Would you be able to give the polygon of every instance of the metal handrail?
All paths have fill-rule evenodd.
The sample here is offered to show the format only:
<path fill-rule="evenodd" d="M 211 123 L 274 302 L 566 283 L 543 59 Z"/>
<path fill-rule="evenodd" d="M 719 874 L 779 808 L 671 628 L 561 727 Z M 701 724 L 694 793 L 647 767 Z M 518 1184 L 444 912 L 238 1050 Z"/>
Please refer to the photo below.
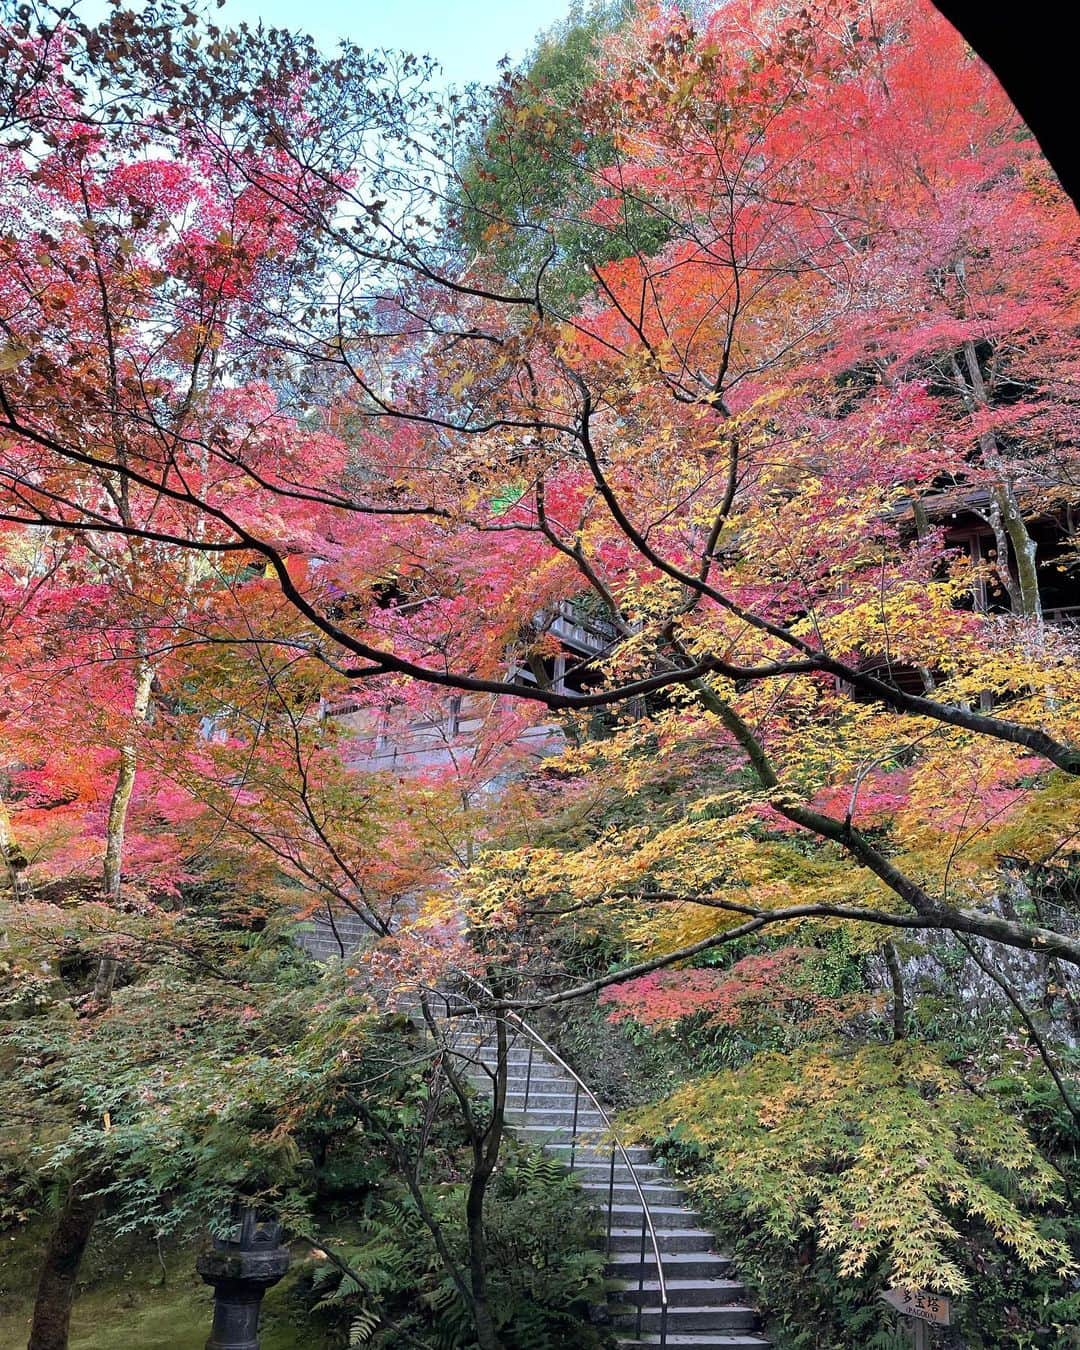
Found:
<path fill-rule="evenodd" d="M 660 1301 L 660 1347 L 667 1346 L 668 1291 L 657 1237 L 649 1206 L 633 1165 L 624 1146 L 618 1137 L 608 1112 L 587 1084 L 544 1037 L 515 1012 L 508 1010 L 502 1014 L 504 1021 L 512 1022 L 572 1078 L 576 1084 L 574 1118 L 571 1141 L 571 1169 L 576 1146 L 578 1093 L 582 1090 L 602 1118 L 612 1142 L 611 1168 L 609 1182 L 608 1219 L 608 1249 L 610 1253 L 612 1221 L 615 1153 L 617 1149 L 626 1167 L 642 1207 L 642 1228 L 636 1334 L 640 1336 L 642 1317 L 646 1235 L 650 1241 L 655 1259 Z M 459 970 L 455 972 L 494 1000 L 494 992 L 481 981 L 467 972 Z M 479 1006 L 466 999 L 461 999 L 472 1011 L 481 1012 Z M 449 1017 L 449 997 L 441 991 L 432 990 L 444 999 Z M 530 1046 L 530 1077 L 531 1073 L 531 1050 Z"/>

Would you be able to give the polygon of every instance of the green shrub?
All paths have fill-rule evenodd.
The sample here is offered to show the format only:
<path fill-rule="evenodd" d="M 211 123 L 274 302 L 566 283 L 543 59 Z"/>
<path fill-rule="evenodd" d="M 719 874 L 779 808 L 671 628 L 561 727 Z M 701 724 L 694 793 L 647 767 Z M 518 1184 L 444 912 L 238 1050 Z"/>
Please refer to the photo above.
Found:
<path fill-rule="evenodd" d="M 589 1309 L 605 1301 L 604 1257 L 597 1243 L 596 1221 L 576 1182 L 558 1163 L 537 1151 L 510 1144 L 488 1192 L 485 1209 L 490 1306 L 506 1350 L 598 1350 L 606 1343 L 603 1331 L 589 1324 Z M 470 1313 L 438 1254 L 430 1231 L 408 1193 L 393 1194 L 389 1184 L 370 1195 L 356 1224 L 356 1239 L 336 1252 L 355 1274 L 347 1274 L 329 1262 L 318 1262 L 312 1277 L 314 1310 L 348 1332 L 348 1345 L 397 1350 L 406 1334 L 414 1334 L 441 1350 L 471 1350 L 475 1343 Z M 464 1221 L 466 1186 L 458 1182 L 427 1186 L 423 1195 L 461 1269 L 467 1269 Z"/>

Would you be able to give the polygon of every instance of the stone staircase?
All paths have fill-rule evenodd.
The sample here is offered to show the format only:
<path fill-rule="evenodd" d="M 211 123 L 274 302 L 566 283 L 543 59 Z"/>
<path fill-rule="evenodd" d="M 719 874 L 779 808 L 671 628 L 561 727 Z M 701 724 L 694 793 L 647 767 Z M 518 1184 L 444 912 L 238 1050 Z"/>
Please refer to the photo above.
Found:
<path fill-rule="evenodd" d="M 713 1250 L 714 1239 L 670 1176 L 643 1147 L 626 1148 L 625 1156 L 604 1139 L 607 1124 L 595 1104 L 566 1068 L 523 1033 L 508 1048 L 507 1122 L 516 1137 L 544 1148 L 574 1172 L 607 1224 L 611 1197 L 608 1276 L 620 1286 L 608 1298 L 620 1350 L 636 1350 L 659 1345 L 738 1350 L 765 1350 L 771 1343 L 757 1334 L 759 1319 L 729 1258 Z M 485 1068 L 496 1065 L 496 1047 L 482 1025 L 457 1017 L 450 1049 L 465 1065 L 470 1081 L 481 1091 L 491 1092 L 492 1078 Z M 666 1338 L 661 1340 L 663 1323 L 656 1255 L 643 1214 L 642 1195 L 651 1217 L 667 1291 Z"/>

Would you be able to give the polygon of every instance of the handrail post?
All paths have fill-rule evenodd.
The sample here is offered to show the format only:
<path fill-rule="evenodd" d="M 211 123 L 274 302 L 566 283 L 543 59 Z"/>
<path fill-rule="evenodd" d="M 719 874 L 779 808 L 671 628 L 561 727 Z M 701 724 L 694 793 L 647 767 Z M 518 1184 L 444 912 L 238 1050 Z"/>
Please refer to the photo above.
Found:
<path fill-rule="evenodd" d="M 609 1171 L 606 1252 L 610 1256 L 611 1248 L 613 1221 L 614 1186 L 616 1148 L 613 1140 L 611 1148 Z"/>
<path fill-rule="evenodd" d="M 529 1104 L 534 1051 L 534 1044 L 530 1039 L 529 1046 L 523 1112 L 527 1115 Z"/>
<path fill-rule="evenodd" d="M 642 1213 L 642 1219 L 640 1249 L 639 1279 L 635 1339 L 640 1340 L 642 1327 L 644 1274 L 645 1266 L 646 1234 L 646 1212 L 643 1206 Z"/>
<path fill-rule="evenodd" d="M 660 1342 L 661 1350 L 667 1345 L 667 1331 L 668 1303 L 666 1291 L 665 1289 L 662 1294 L 661 1311 Z"/>
<path fill-rule="evenodd" d="M 570 1159 L 570 1171 L 574 1170 L 576 1154 L 580 1091 L 580 1082 L 575 1081 L 575 1090 L 572 1129 Z"/>

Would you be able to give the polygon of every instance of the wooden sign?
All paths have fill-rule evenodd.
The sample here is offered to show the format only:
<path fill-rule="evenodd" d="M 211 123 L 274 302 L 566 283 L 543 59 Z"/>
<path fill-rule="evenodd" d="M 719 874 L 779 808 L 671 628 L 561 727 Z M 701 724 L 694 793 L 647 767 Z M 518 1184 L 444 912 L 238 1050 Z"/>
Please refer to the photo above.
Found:
<path fill-rule="evenodd" d="M 898 1287 L 882 1292 L 879 1296 L 900 1314 L 926 1322 L 946 1326 L 950 1324 L 951 1316 L 951 1306 L 948 1297 L 937 1294 L 919 1290 Z"/>

